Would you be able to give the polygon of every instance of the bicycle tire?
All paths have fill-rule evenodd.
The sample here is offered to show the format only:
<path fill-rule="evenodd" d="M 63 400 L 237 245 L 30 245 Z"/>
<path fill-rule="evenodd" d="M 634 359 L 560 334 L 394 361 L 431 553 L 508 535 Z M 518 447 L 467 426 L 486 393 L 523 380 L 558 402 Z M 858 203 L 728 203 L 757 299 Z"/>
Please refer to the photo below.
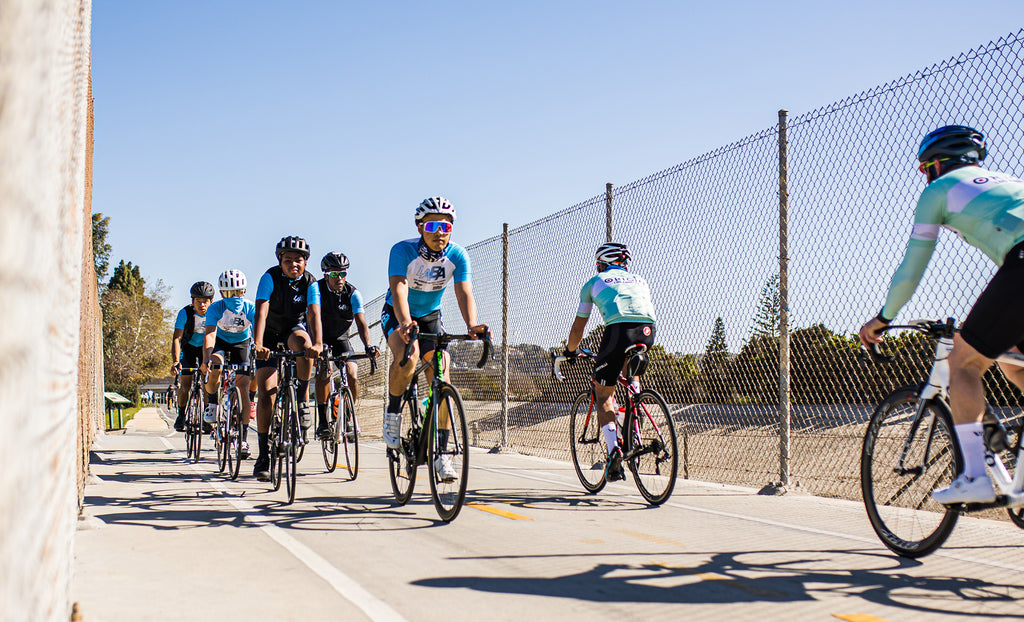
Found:
<path fill-rule="evenodd" d="M 432 407 L 433 415 L 430 420 L 427 458 L 431 494 L 436 510 L 443 521 L 450 522 L 458 515 L 464 502 L 468 479 L 469 463 L 468 430 L 461 398 L 456 388 L 448 383 L 441 383 L 440 388 L 435 393 L 436 408 Z M 442 479 L 436 461 L 446 457 L 450 460 L 456 474 L 454 479 Z M 443 446 L 439 444 L 441 425 L 446 412 L 449 426 L 447 443 Z"/>
<path fill-rule="evenodd" d="M 344 452 L 349 480 L 355 480 L 358 474 L 359 460 L 358 435 L 353 401 L 349 390 L 346 386 L 342 391 L 342 414 L 340 418 L 343 422 L 341 427 L 342 435 L 341 447 Z"/>
<path fill-rule="evenodd" d="M 236 480 L 239 474 L 242 461 L 242 447 L 243 433 L 241 401 L 241 393 L 237 387 L 233 387 L 229 396 L 230 409 L 227 424 L 228 431 L 229 475 L 230 479 Z"/>
<path fill-rule="evenodd" d="M 628 434 L 624 430 L 623 437 L 627 439 L 625 454 L 630 457 L 627 462 L 639 492 L 652 505 L 659 505 L 665 502 L 672 494 L 678 473 L 678 448 L 676 430 L 667 404 L 662 396 L 654 390 L 644 388 L 635 399 L 635 408 L 632 421 L 627 421 Z"/>
<path fill-rule="evenodd" d="M 229 409 L 226 413 L 222 402 L 217 401 L 217 413 L 212 437 L 214 442 L 214 446 L 216 451 L 218 472 L 223 474 L 228 466 L 228 456 L 230 449 L 230 440 L 227 420 L 230 415 Z"/>
<path fill-rule="evenodd" d="M 282 446 L 282 419 L 281 412 L 282 408 L 281 399 L 274 404 L 274 411 L 270 433 L 270 458 L 271 480 L 272 490 L 276 492 L 280 489 L 282 481 L 282 471 L 284 464 Z"/>
<path fill-rule="evenodd" d="M 945 403 L 933 399 L 924 404 L 923 416 L 915 420 L 920 386 L 896 389 L 879 403 L 872 415 L 864 436 L 861 461 L 861 487 L 866 510 L 872 527 L 885 546 L 901 557 L 916 558 L 929 554 L 941 546 L 954 529 L 959 513 L 957 507 L 945 507 L 931 499 L 930 493 L 934 489 L 947 486 L 962 469 L 962 459 L 948 408 Z M 903 466 L 913 468 L 920 465 L 920 472 L 899 473 L 899 460 L 908 439 L 912 440 Z M 929 430 L 931 438 L 928 461 L 923 461 Z"/>
<path fill-rule="evenodd" d="M 198 463 L 201 455 L 202 425 L 203 402 L 198 383 L 198 379 L 194 378 L 189 401 L 189 410 L 187 414 L 187 425 L 186 429 L 187 437 L 187 454 L 194 463 Z"/>
<path fill-rule="evenodd" d="M 340 435 L 339 431 L 341 424 L 337 410 L 335 407 L 335 400 L 339 398 L 339 394 L 335 392 L 330 394 L 328 400 L 330 435 L 330 439 L 321 439 L 322 453 L 323 458 L 327 472 L 331 473 L 336 469 L 338 457 L 338 448 Z"/>
<path fill-rule="evenodd" d="M 591 397 L 591 391 L 583 391 L 576 399 L 571 408 L 569 419 L 570 452 L 576 473 L 586 492 L 595 494 L 602 490 L 606 484 L 606 472 L 605 465 L 608 455 L 605 442 L 598 421 L 595 405 Z"/>
<path fill-rule="evenodd" d="M 298 415 L 293 388 L 289 386 L 286 390 L 286 404 L 283 415 L 283 435 L 285 440 L 284 473 L 287 498 L 287 503 L 291 504 L 295 499 L 297 472 L 297 466 L 299 458 L 300 437 Z"/>
<path fill-rule="evenodd" d="M 1008 508 L 1007 510 L 1009 517 L 1014 524 L 1019 528 L 1024 529 L 1024 508 Z"/>
<path fill-rule="evenodd" d="M 420 414 L 416 405 L 413 400 L 406 400 L 406 408 L 403 408 L 403 415 L 402 428 L 407 432 L 400 440 L 400 446 L 396 448 L 390 448 L 386 450 L 389 468 L 389 478 L 396 502 L 400 505 L 405 505 L 411 498 L 415 485 L 417 471 L 416 454 L 418 448 L 419 436 L 418 428 L 414 428 L 412 423 Z"/>

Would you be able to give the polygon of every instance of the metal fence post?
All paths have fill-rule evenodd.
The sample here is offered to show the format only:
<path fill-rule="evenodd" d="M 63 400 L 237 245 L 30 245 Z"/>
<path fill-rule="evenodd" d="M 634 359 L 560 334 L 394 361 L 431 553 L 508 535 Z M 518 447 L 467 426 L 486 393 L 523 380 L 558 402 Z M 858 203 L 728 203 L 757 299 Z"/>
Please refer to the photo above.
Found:
<path fill-rule="evenodd" d="M 779 123 L 778 145 L 779 151 L 779 332 L 779 424 L 780 434 L 779 468 L 780 486 L 789 485 L 790 447 L 790 357 L 788 319 L 789 312 L 788 304 L 788 171 L 787 110 L 783 109 L 778 111 Z"/>
<path fill-rule="evenodd" d="M 501 367 L 502 386 L 501 397 L 501 448 L 506 448 L 508 440 L 508 420 L 507 416 L 509 383 L 508 356 L 509 352 L 507 337 L 508 303 L 508 223 L 503 223 L 502 250 L 502 344 Z"/>
<path fill-rule="evenodd" d="M 606 185 L 606 242 L 613 242 L 613 184 L 609 181 Z"/>

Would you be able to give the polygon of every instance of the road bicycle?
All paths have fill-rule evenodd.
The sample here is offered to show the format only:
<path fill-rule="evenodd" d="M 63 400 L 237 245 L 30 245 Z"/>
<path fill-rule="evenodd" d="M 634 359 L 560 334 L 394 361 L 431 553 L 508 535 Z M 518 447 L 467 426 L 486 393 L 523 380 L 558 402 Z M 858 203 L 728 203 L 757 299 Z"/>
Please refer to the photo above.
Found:
<path fill-rule="evenodd" d="M 403 395 L 402 426 L 405 431 L 398 448 L 388 448 L 389 475 L 395 498 L 399 505 L 404 505 L 410 500 L 416 480 L 418 466 L 427 463 L 432 499 L 442 521 L 449 522 L 457 516 L 464 502 L 469 468 L 469 439 L 461 396 L 456 388 L 444 380 L 444 352 L 449 342 L 476 339 L 471 335 L 420 333 L 414 325 L 400 366 L 408 364 L 416 339 L 433 341 L 433 360 L 423 362 L 416 368 L 413 379 Z M 433 370 L 427 396 L 422 405 L 418 397 L 418 375 L 426 369 Z M 483 338 L 483 353 L 476 367 L 482 368 L 489 358 L 492 347 L 489 332 Z M 456 476 L 443 477 L 442 470 L 446 462 L 450 462 Z"/>
<path fill-rule="evenodd" d="M 269 352 L 269 358 L 278 358 L 278 382 L 277 392 L 272 408 L 272 418 L 269 433 L 270 467 L 270 476 L 273 490 L 278 491 L 284 479 L 287 495 L 287 503 L 293 503 L 295 496 L 299 451 L 306 443 L 298 416 L 296 359 L 305 356 L 305 352 L 294 352 L 287 350 L 277 350 Z"/>
<path fill-rule="evenodd" d="M 900 556 L 915 558 L 931 553 L 940 547 L 952 532 L 961 513 L 993 508 L 1006 508 L 1012 521 L 1024 529 L 1024 469 L 1016 468 L 1022 459 L 1020 418 L 1010 429 L 1017 434 L 1015 443 L 1007 442 L 1007 426 L 991 408 L 987 409 L 983 422 L 988 469 L 996 488 L 996 499 L 993 503 L 941 505 L 929 496 L 933 490 L 947 487 L 962 470 L 962 456 L 955 434 L 948 394 L 950 372 L 948 361 L 956 331 L 953 318 L 945 320 L 917 320 L 904 325 L 890 325 L 882 331 L 904 329 L 917 331 L 937 340 L 931 371 L 926 382 L 896 389 L 887 395 L 874 410 L 864 435 L 861 458 L 861 485 L 864 502 L 872 527 L 885 546 Z M 1024 367 L 1024 355 L 1006 352 L 996 360 Z M 874 345 L 870 353 L 877 361 L 892 361 Z"/>
<path fill-rule="evenodd" d="M 356 479 L 358 472 L 359 459 L 358 436 L 359 428 L 354 407 L 354 401 L 349 387 L 347 362 L 362 359 L 370 359 L 370 375 L 374 374 L 376 369 L 376 357 L 370 354 L 357 354 L 348 352 L 332 356 L 328 348 L 318 362 L 318 374 L 333 362 L 335 368 L 329 379 L 331 390 L 328 400 L 330 438 L 321 440 L 323 458 L 328 473 L 333 472 L 337 465 L 339 452 L 344 452 L 346 467 L 350 481 Z"/>
<path fill-rule="evenodd" d="M 641 495 L 652 505 L 661 505 L 671 496 L 678 474 L 677 435 L 675 425 L 666 402 L 658 392 L 649 388 L 642 389 L 631 383 L 631 378 L 644 375 L 648 364 L 645 344 L 636 344 L 626 349 L 625 376 L 621 372 L 617 382 L 626 390 L 626 401 L 621 421 L 616 421 L 618 441 L 623 457 L 623 464 L 627 466 Z M 605 439 L 599 424 L 596 410 L 594 386 L 595 382 L 592 378 L 589 388 L 582 391 L 573 402 L 569 418 L 569 436 L 572 461 L 580 482 L 588 493 L 595 494 L 603 489 L 607 482 L 606 464 L 608 456 Z M 552 354 L 552 373 L 560 381 L 566 381 L 559 368 L 562 362 L 572 362 L 578 359 L 593 359 L 597 357 L 591 350 L 580 348 L 575 358 Z"/>
<path fill-rule="evenodd" d="M 218 472 L 227 472 L 231 480 L 237 479 L 243 459 L 243 430 L 245 426 L 242 419 L 241 394 L 235 383 L 237 371 L 248 371 L 250 367 L 239 365 L 211 365 L 210 369 L 223 369 L 218 389 L 216 421 L 213 428 L 212 437 L 217 452 L 218 462 Z"/>
<path fill-rule="evenodd" d="M 203 382 L 199 376 L 200 368 L 182 368 L 179 372 L 191 372 L 193 377 L 191 383 L 186 404 L 185 428 L 186 452 L 186 459 L 195 463 L 199 461 L 201 451 L 202 437 L 204 433 L 203 416 L 204 411 Z"/>

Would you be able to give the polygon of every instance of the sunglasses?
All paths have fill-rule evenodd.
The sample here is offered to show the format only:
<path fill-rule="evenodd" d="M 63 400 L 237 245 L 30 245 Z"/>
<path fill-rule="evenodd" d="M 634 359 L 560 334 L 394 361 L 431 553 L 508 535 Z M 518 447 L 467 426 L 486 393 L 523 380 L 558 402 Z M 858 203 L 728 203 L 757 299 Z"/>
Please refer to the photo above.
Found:
<path fill-rule="evenodd" d="M 347 271 L 332 271 L 325 274 L 330 278 L 338 279 L 347 277 Z"/>
<path fill-rule="evenodd" d="M 240 297 L 244 295 L 245 291 L 244 289 L 233 289 L 229 290 L 221 290 L 221 294 L 223 298 Z"/>
<path fill-rule="evenodd" d="M 453 227 L 452 223 L 444 221 L 430 221 L 423 223 L 424 231 L 430 233 L 451 233 Z"/>
<path fill-rule="evenodd" d="M 918 168 L 921 173 L 928 174 L 928 169 L 936 165 L 941 162 L 949 161 L 950 158 L 939 158 L 937 159 L 921 163 Z"/>

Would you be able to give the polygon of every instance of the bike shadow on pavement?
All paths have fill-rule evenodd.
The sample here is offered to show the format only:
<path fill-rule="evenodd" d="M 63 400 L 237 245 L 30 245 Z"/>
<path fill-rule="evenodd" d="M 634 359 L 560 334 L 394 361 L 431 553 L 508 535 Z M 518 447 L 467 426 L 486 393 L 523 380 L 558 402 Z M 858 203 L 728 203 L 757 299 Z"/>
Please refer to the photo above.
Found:
<path fill-rule="evenodd" d="M 794 551 L 779 550 L 750 552 L 613 553 L 524 555 L 455 558 L 462 560 L 508 560 L 516 558 L 557 558 L 584 559 L 598 556 L 602 561 L 580 572 L 551 577 L 506 576 L 502 577 L 460 576 L 430 578 L 413 581 L 412 585 L 435 588 L 461 588 L 491 593 L 537 595 L 604 603 L 718 604 L 763 602 L 780 603 L 846 598 L 857 598 L 881 605 L 917 612 L 984 615 L 994 619 L 1020 619 L 1019 601 L 1024 598 L 1024 584 L 994 583 L 983 579 L 912 574 L 908 571 L 924 567 L 921 561 L 898 558 L 884 553 L 858 550 Z M 645 557 L 653 560 L 678 559 L 677 564 L 635 562 Z M 617 556 L 632 561 L 620 563 L 607 561 Z"/>
<path fill-rule="evenodd" d="M 517 507 L 522 509 L 545 510 L 614 511 L 647 509 L 652 507 L 637 493 L 631 495 L 613 492 L 591 494 L 575 489 L 560 489 L 497 488 L 491 489 L 480 488 L 466 491 L 466 503 L 497 503 Z"/>

